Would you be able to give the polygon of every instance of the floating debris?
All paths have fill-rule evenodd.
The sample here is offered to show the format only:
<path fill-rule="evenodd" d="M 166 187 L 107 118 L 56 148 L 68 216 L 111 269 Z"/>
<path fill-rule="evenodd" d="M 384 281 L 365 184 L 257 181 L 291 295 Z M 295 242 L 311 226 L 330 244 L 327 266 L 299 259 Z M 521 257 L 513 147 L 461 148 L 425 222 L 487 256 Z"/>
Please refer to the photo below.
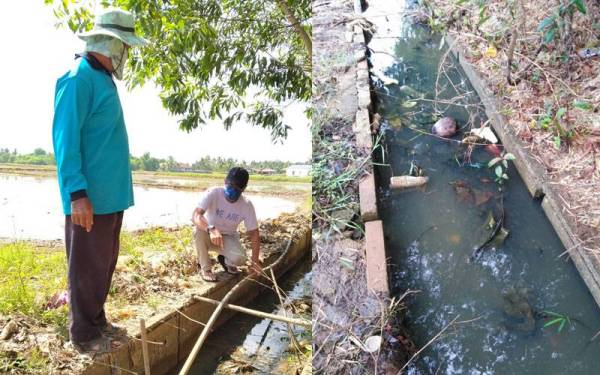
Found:
<path fill-rule="evenodd" d="M 432 130 L 433 134 L 437 135 L 441 137 L 451 137 L 455 135 L 458 130 L 456 120 L 450 117 L 444 117 L 440 119 L 433 125 Z"/>
<path fill-rule="evenodd" d="M 390 180 L 390 187 L 393 189 L 406 189 L 423 186 L 428 182 L 429 178 L 425 176 L 393 176 Z"/>
<path fill-rule="evenodd" d="M 490 127 L 483 127 L 479 128 L 475 128 L 470 131 L 470 134 L 494 144 L 498 143 L 498 139 Z"/>

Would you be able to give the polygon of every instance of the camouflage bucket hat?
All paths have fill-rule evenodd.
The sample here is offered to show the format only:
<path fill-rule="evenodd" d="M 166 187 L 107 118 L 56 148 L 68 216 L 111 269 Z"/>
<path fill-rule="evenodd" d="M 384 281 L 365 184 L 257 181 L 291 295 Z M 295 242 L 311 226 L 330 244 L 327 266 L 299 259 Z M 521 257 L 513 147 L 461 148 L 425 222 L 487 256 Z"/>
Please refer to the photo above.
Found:
<path fill-rule="evenodd" d="M 142 37 L 135 35 L 135 20 L 133 16 L 130 12 L 114 8 L 112 9 L 108 9 L 97 15 L 94 24 L 94 28 L 90 31 L 77 34 L 78 37 L 86 41 L 91 37 L 99 35 L 104 35 L 116 38 L 128 45 L 133 47 L 147 44 L 149 42 Z"/>

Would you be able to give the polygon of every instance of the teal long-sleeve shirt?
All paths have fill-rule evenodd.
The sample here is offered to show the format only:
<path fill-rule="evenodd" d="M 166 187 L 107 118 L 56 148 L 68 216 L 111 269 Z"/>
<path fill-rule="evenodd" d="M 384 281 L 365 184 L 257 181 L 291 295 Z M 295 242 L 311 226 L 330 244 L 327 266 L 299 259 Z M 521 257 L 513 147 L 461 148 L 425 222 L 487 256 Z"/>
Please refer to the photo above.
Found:
<path fill-rule="evenodd" d="M 78 58 L 71 69 L 56 82 L 53 127 L 53 143 L 57 166 L 57 173 L 64 214 L 71 215 L 70 194 L 84 189 L 92 204 L 94 214 L 105 214 L 123 211 L 134 204 L 128 140 L 122 108 L 116 87 L 110 75 L 103 70 L 93 68 L 85 58 Z"/>

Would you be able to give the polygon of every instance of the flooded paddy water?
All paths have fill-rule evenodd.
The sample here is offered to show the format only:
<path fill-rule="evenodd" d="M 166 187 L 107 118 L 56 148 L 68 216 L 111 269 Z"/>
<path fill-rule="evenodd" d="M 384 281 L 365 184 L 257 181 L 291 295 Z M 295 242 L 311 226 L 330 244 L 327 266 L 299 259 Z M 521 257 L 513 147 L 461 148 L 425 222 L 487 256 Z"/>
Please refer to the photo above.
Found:
<path fill-rule="evenodd" d="M 479 99 L 462 72 L 453 61 L 440 35 L 434 34 L 425 26 L 414 24 L 400 15 L 411 9 L 381 1 L 371 3 L 365 16 L 377 25 L 377 31 L 369 45 L 379 103 L 386 152 L 385 165 L 379 168 L 380 215 L 383 219 L 393 292 L 399 294 L 408 289 L 418 291 L 408 299 L 407 323 L 417 347 L 422 347 L 439 333 L 444 331 L 419 357 L 409 370 L 408 374 L 598 374 L 600 338 L 592 339 L 600 329 L 600 311 L 573 264 L 562 255 L 565 249 L 541 209 L 540 202 L 532 199 L 518 173 L 510 164 L 506 171 L 508 179 L 501 185 L 495 181 L 494 169 L 487 166 L 492 156 L 481 147 L 470 149 L 460 142 L 471 126 L 477 127 L 486 122 Z M 406 175 L 419 170 L 430 179 L 424 189 L 400 192 L 389 189 L 388 182 L 391 175 Z M 429 135 L 436 120 L 444 116 L 455 117 L 461 130 L 452 142 Z M 474 252 L 491 238 L 495 239 L 474 256 Z M 445 58 L 447 63 L 438 76 L 439 62 Z M 506 232 L 499 234 L 495 229 L 499 221 Z M 448 105 L 449 101 L 463 105 Z"/>
<path fill-rule="evenodd" d="M 60 239 L 64 237 L 64 218 L 56 179 L 0 174 L 0 238 L 8 238 L 49 240 Z M 162 226 L 171 227 L 190 223 L 191 214 L 200 199 L 201 193 L 197 192 L 158 188 L 152 188 L 134 185 L 135 205 L 126 211 L 124 218 L 124 230 L 135 230 L 153 226 Z M 277 197 L 259 196 L 248 194 L 253 203 L 259 220 L 276 217 L 282 212 L 293 212 L 297 206 L 295 202 Z"/>

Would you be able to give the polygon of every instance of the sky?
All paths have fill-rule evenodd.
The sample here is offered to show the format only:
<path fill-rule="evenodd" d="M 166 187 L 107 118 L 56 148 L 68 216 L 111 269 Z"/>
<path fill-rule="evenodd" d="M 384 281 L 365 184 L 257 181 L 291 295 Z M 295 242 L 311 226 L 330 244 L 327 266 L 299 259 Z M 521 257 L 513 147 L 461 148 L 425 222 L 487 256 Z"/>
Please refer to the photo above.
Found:
<path fill-rule="evenodd" d="M 56 28 L 52 7 L 43 5 L 43 0 L 22 0 L 9 2 L 0 14 L 0 34 L 3 50 L 0 66 L 2 75 L 0 93 L 0 148 L 16 149 L 20 153 L 28 153 L 39 147 L 48 151 L 52 150 L 51 130 L 52 126 L 54 92 L 56 79 L 65 73 L 72 62 L 75 53 L 83 50 L 83 42 L 69 30 Z M 217 120 L 189 133 L 179 130 L 177 120 L 163 108 L 158 95 L 160 91 L 151 84 L 128 93 L 124 84 L 117 82 L 129 137 L 131 155 L 139 156 L 146 152 L 161 158 L 172 156 L 178 161 L 191 163 L 205 156 L 234 158 L 240 160 L 280 160 L 294 162 L 304 162 L 311 158 L 311 145 L 309 121 L 303 113 L 303 105 L 294 102 L 285 108 L 284 116 L 292 128 L 283 144 L 272 144 L 269 131 L 243 123 L 237 123 L 227 132 Z"/>

